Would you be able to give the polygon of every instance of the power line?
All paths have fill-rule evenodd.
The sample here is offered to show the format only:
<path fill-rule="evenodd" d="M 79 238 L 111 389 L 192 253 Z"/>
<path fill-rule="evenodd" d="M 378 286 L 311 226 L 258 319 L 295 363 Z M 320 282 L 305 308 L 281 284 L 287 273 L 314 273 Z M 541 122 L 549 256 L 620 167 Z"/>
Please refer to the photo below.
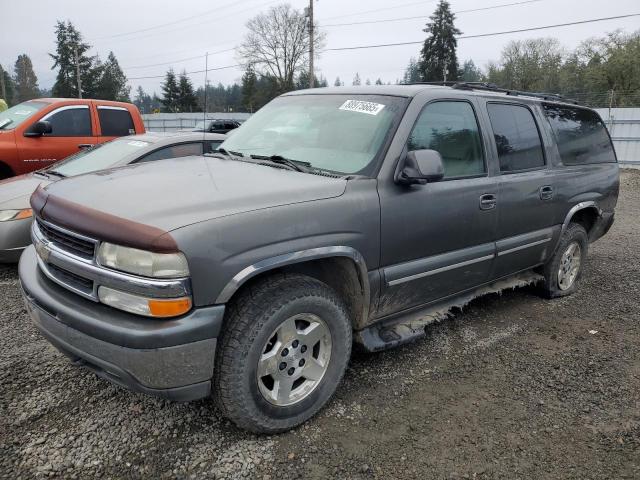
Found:
<path fill-rule="evenodd" d="M 370 24 L 394 22 L 401 21 L 430 18 L 430 15 L 422 15 L 418 16 L 414 16 L 388 19 L 365 21 L 353 22 L 347 23 L 327 24 L 321 25 L 324 27 L 331 27 L 348 26 Z M 474 12 L 502 8 L 539 2 L 545 0 L 527 0 L 505 4 L 491 6 L 458 11 L 453 13 L 457 14 Z"/>
<path fill-rule="evenodd" d="M 202 25 L 215 25 L 209 19 L 208 21 L 200 22 L 192 24 L 184 25 L 171 29 L 159 32 L 155 32 L 148 34 L 144 35 L 125 38 L 118 38 L 111 41 L 129 41 L 152 37 L 158 35 L 166 34 L 186 28 L 191 28 Z M 229 18 L 236 15 L 244 13 L 250 11 L 255 11 L 256 7 L 252 5 L 252 7 L 242 10 L 237 11 L 221 17 L 217 17 L 215 20 L 217 21 Z M 261 4 L 261 6 L 266 6 L 280 1 L 282 0 L 272 0 Z M 141 32 L 129 32 L 130 34 L 137 33 L 143 33 Z"/>
<path fill-rule="evenodd" d="M 206 54 L 202 54 L 196 56 L 179 59 L 174 60 L 160 63 L 152 64 L 122 67 L 128 69 L 136 69 L 160 66 L 192 60 L 197 59 L 204 58 Z M 235 48 L 229 48 L 231 49 L 220 50 L 220 51 L 208 53 L 209 56 L 213 55 L 227 52 L 235 50 Z"/>
<path fill-rule="evenodd" d="M 469 39 L 486 37 L 533 31 L 540 30 L 598 22 L 640 16 L 640 12 L 631 14 L 593 19 L 566 23 L 521 29 L 489 33 L 456 37 L 459 39 Z M 356 46 L 348 47 L 328 48 L 324 51 L 338 51 L 353 50 L 373 48 L 377 48 L 397 46 L 421 44 L 425 42 L 422 40 L 416 41 L 394 43 Z"/>
<path fill-rule="evenodd" d="M 193 71 L 189 72 L 183 72 L 187 75 L 195 74 L 227 69 L 240 67 L 242 64 L 233 64 L 235 65 L 222 66 L 224 67 L 209 68 L 202 70 Z M 128 77 L 128 80 L 155 79 L 158 78 L 163 78 L 167 75 L 165 74 L 161 75 L 148 76 L 136 77 Z"/>
<path fill-rule="evenodd" d="M 98 40 L 107 39 L 125 36 L 134 34 L 141 33 L 168 26 L 174 25 L 179 23 L 208 15 L 215 12 L 218 12 L 222 9 L 227 8 L 234 5 L 220 6 L 213 9 L 202 12 L 196 15 L 191 16 L 182 18 L 174 21 L 161 24 L 141 29 L 110 35 L 99 37 L 92 40 Z M 236 0 L 235 4 L 242 3 L 248 0 Z"/>
<path fill-rule="evenodd" d="M 427 0 L 426 2 L 423 0 L 422 1 L 396 5 L 392 7 L 388 7 L 371 10 L 356 12 L 349 14 L 341 15 L 330 17 L 322 18 L 318 21 L 323 21 L 349 17 L 359 15 L 378 12 L 383 11 L 394 10 L 405 7 L 410 6 L 419 5 L 423 5 L 426 3 L 435 3 L 436 0 Z"/>

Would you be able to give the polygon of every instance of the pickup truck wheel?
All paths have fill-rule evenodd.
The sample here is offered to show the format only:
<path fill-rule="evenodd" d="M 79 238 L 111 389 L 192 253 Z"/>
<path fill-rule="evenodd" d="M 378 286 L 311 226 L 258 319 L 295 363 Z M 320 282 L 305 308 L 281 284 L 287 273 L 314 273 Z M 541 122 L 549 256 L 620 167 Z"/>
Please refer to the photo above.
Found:
<path fill-rule="evenodd" d="M 545 278 L 543 292 L 547 298 L 555 298 L 570 295 L 576 291 L 585 265 L 588 249 L 588 236 L 586 231 L 583 226 L 575 223 L 571 223 L 562 235 L 558 248 L 553 256 L 544 267 L 543 273 Z"/>
<path fill-rule="evenodd" d="M 229 307 L 229 315 L 219 340 L 214 379 L 214 395 L 222 413 L 240 427 L 257 433 L 275 433 L 287 430 L 306 421 L 327 403 L 341 381 L 350 357 L 352 341 L 351 325 L 345 306 L 334 290 L 318 280 L 302 275 L 278 275 L 262 280 L 245 290 Z"/>

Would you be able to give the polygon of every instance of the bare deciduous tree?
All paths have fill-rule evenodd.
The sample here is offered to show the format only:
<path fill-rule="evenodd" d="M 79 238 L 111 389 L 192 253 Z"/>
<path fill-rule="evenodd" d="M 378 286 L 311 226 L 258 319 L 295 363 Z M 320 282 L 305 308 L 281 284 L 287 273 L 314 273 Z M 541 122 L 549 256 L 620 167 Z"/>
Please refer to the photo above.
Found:
<path fill-rule="evenodd" d="M 240 62 L 245 65 L 251 65 L 258 73 L 275 78 L 281 91 L 293 89 L 295 77 L 307 68 L 309 63 L 309 37 L 308 20 L 304 13 L 293 8 L 288 4 L 282 4 L 271 8 L 265 13 L 260 14 L 248 21 L 246 25 L 248 32 L 245 37 L 237 52 Z M 314 44 L 315 52 L 319 52 L 323 46 L 325 35 L 314 27 Z"/>

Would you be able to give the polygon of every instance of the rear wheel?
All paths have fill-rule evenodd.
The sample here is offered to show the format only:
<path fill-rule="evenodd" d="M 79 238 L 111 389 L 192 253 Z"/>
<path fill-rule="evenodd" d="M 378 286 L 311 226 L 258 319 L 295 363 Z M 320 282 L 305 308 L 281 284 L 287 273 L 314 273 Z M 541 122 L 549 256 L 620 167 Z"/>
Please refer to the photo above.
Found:
<path fill-rule="evenodd" d="M 586 231 L 583 226 L 576 223 L 571 223 L 562 235 L 558 248 L 553 256 L 544 267 L 543 273 L 545 278 L 543 289 L 545 296 L 552 298 L 570 295 L 576 291 L 586 262 L 588 247 L 588 236 Z"/>
<path fill-rule="evenodd" d="M 321 281 L 302 275 L 278 275 L 259 281 L 240 294 L 229 307 L 229 315 L 219 343 L 215 370 L 214 389 L 217 402 L 223 413 L 241 428 L 262 433 L 275 433 L 289 429 L 305 421 L 322 408 L 333 394 L 343 376 L 351 353 L 352 331 L 346 309 L 335 291 Z"/>

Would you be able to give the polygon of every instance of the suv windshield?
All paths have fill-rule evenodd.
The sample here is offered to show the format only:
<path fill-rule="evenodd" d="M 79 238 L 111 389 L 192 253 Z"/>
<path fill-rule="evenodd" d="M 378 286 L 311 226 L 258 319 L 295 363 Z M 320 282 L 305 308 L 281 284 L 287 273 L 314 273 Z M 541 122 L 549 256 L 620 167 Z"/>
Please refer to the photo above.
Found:
<path fill-rule="evenodd" d="M 133 137 L 127 137 L 100 144 L 71 156 L 53 165 L 44 171 L 48 171 L 66 177 L 78 175 L 108 168 L 121 164 L 124 158 L 136 152 L 142 153 L 144 148 L 148 146 L 149 142 L 137 140 Z"/>
<path fill-rule="evenodd" d="M 35 113 L 40 110 L 48 104 L 45 102 L 31 101 L 27 101 L 14 106 L 0 113 L 0 130 L 5 129 L 7 130 L 15 128 L 25 121 Z"/>
<path fill-rule="evenodd" d="M 408 102 L 406 98 L 379 95 L 347 95 L 307 94 L 279 97 L 271 102 L 246 121 L 238 130 L 221 145 L 223 149 L 245 155 L 280 156 L 291 160 L 308 163 L 314 168 L 346 174 L 370 175 L 375 168 L 377 159 L 385 142 L 394 131 Z"/>

